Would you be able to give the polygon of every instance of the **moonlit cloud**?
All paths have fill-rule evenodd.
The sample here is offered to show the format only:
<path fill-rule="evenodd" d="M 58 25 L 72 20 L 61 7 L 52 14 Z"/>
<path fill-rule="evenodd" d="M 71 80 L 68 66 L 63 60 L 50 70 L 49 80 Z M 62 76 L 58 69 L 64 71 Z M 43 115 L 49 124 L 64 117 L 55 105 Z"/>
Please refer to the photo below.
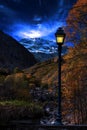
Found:
<path fill-rule="evenodd" d="M 22 38 L 34 38 L 39 37 L 48 38 L 52 38 L 53 40 L 54 34 L 55 32 L 58 27 L 66 25 L 65 24 L 65 20 L 67 12 L 67 10 L 64 10 L 65 6 L 71 6 L 73 2 L 71 0 L 67 0 L 67 5 L 65 5 L 65 0 L 6 0 L 0 0 L 0 29 L 9 34 L 13 37 L 17 39 L 18 40 Z M 75 1 L 77 0 L 72 0 Z M 49 1 L 50 1 L 50 5 L 49 2 Z"/>
<path fill-rule="evenodd" d="M 37 38 L 41 37 L 41 32 L 40 31 L 32 30 L 28 32 L 20 32 L 21 36 L 25 37 L 26 38 Z"/>
<path fill-rule="evenodd" d="M 63 26 L 65 24 L 61 22 L 57 23 L 58 22 L 50 22 L 49 20 L 49 23 L 44 22 L 41 24 L 34 25 L 30 25 L 23 23 L 15 23 L 15 25 L 11 27 L 10 28 L 11 32 L 12 30 L 12 34 L 11 35 L 17 39 L 17 40 L 23 38 L 34 38 L 45 37 L 43 38 L 50 37 L 48 38 L 52 37 L 52 40 L 56 29 L 60 26 Z"/>

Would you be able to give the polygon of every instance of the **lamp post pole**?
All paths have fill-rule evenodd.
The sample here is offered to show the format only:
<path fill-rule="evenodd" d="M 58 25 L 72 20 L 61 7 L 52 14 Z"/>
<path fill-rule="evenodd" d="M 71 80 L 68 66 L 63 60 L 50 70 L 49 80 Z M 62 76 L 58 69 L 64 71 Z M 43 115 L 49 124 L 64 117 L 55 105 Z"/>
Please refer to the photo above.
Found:
<path fill-rule="evenodd" d="M 55 125 L 62 125 L 62 119 L 61 106 L 61 56 L 62 46 L 64 42 L 65 36 L 65 34 L 62 28 L 59 28 L 55 34 L 56 38 L 56 40 L 58 47 L 58 111 L 56 120 Z"/>

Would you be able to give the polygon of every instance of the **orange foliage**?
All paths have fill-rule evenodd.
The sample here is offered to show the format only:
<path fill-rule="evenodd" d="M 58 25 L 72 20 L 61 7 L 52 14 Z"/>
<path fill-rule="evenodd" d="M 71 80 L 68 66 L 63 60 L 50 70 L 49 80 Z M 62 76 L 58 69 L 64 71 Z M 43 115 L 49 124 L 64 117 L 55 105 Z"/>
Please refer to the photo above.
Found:
<path fill-rule="evenodd" d="M 79 42 L 84 41 L 84 43 L 87 39 L 86 37 L 87 33 L 87 0 L 78 0 L 69 13 L 67 20 L 67 24 L 66 31 L 68 36 L 69 37 L 67 38 L 75 43 L 81 43 Z"/>

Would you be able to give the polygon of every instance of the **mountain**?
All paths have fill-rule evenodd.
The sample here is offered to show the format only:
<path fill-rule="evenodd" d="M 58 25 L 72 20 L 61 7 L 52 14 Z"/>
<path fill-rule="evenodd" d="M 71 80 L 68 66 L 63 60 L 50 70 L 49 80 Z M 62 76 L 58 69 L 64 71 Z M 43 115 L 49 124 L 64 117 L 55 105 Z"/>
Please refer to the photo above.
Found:
<path fill-rule="evenodd" d="M 56 41 L 52 41 L 40 38 L 32 38 L 28 39 L 24 38 L 26 39 L 21 39 L 19 42 L 26 48 L 31 52 L 32 52 L 37 60 L 38 61 L 44 61 L 50 59 L 51 59 L 56 56 L 59 54 L 57 54 L 58 52 L 58 47 L 56 43 L 54 42 Z M 68 50 L 67 46 L 64 45 L 62 51 L 62 55 L 66 54 L 67 52 L 67 48 Z"/>
<path fill-rule="evenodd" d="M 28 49 L 32 52 L 37 52 L 35 53 L 40 52 L 48 54 L 51 53 L 55 53 L 57 50 L 57 46 L 55 42 L 48 40 L 47 40 L 40 38 L 28 38 L 30 39 L 25 38 L 23 40 L 22 38 L 19 42 Z"/>
<path fill-rule="evenodd" d="M 11 70 L 15 68 L 16 67 L 21 68 L 19 69 L 23 69 L 31 66 L 35 64 L 36 62 L 36 60 L 32 54 L 25 48 L 15 40 L 13 38 L 6 34 L 0 31 L 0 67 L 3 68 L 7 68 Z"/>

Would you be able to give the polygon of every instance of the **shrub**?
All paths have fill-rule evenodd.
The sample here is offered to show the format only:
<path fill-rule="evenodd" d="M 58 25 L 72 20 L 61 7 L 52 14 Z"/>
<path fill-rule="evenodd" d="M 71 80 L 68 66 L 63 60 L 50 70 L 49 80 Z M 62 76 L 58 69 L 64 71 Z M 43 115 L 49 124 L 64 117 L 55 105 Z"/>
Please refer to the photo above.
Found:
<path fill-rule="evenodd" d="M 19 73 L 12 75 L 8 75 L 5 79 L 5 84 L 4 82 L 5 86 L 6 97 L 14 99 L 14 98 L 18 99 L 22 98 L 20 99 L 24 99 L 27 100 L 28 98 L 28 100 L 31 99 L 31 95 L 29 93 L 29 82 L 26 76 L 27 75 L 25 75 L 23 73 Z"/>

